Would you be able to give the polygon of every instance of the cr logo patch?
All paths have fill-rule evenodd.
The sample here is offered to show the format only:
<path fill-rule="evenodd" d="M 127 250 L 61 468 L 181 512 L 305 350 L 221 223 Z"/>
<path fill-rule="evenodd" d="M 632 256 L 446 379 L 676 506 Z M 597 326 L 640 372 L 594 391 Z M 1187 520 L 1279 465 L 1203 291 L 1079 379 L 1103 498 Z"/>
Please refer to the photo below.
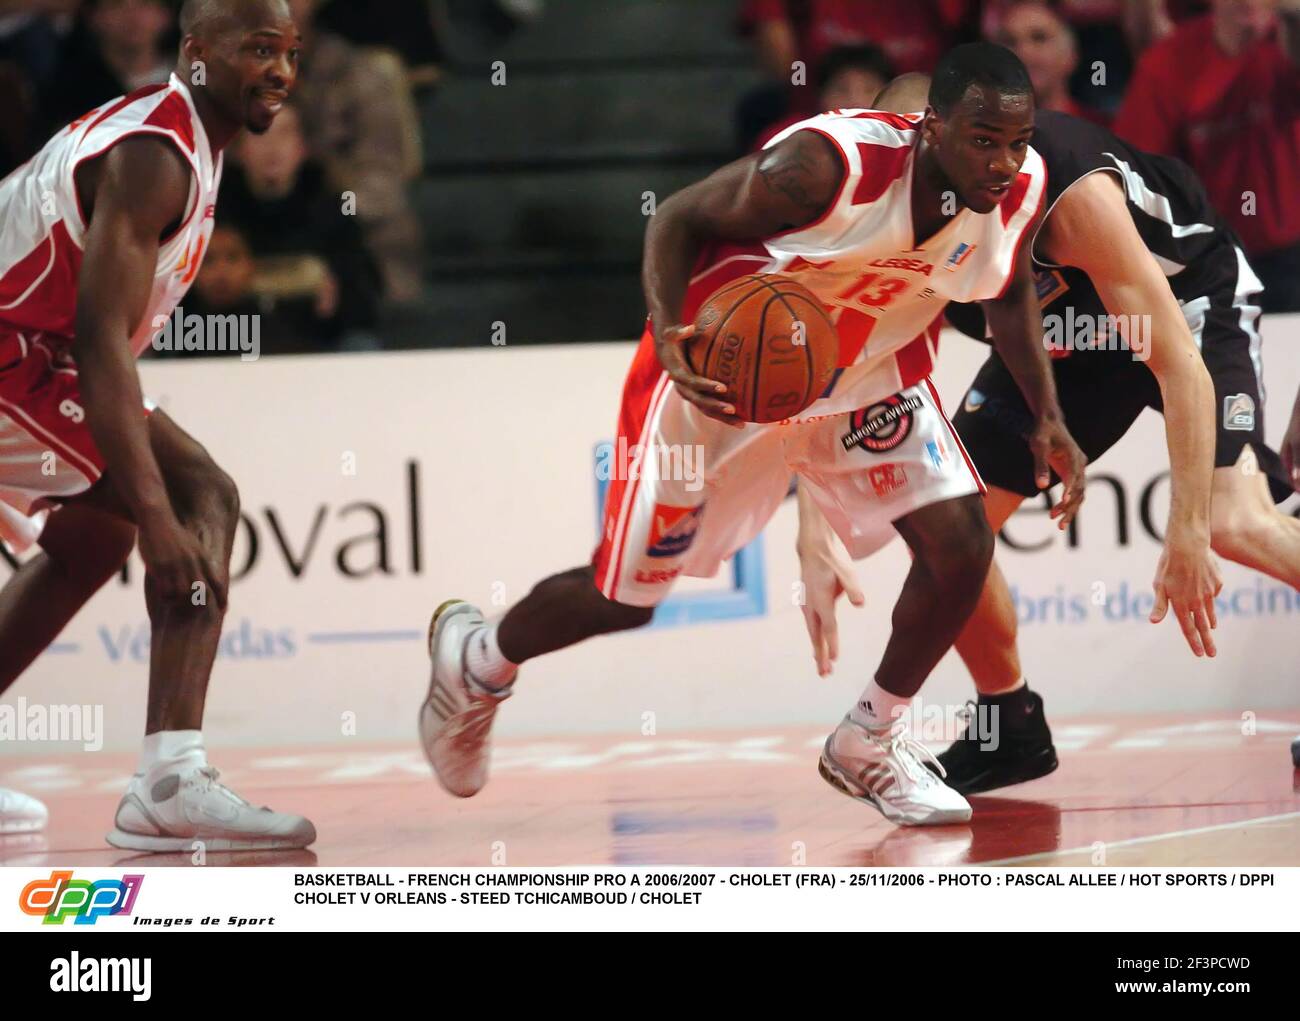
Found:
<path fill-rule="evenodd" d="M 905 488 L 908 481 L 903 464 L 891 463 L 871 467 L 868 471 L 868 477 L 878 497 L 886 497 Z"/>

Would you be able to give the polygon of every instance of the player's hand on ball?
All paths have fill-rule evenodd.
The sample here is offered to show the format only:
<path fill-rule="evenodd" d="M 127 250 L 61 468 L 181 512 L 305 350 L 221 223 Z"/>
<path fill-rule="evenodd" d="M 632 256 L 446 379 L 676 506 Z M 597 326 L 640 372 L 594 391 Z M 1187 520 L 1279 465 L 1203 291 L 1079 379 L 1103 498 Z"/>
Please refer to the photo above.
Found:
<path fill-rule="evenodd" d="M 1206 542 L 1185 541 L 1171 535 L 1162 552 L 1154 581 L 1155 603 L 1149 621 L 1159 623 L 1171 608 L 1193 653 L 1197 656 L 1215 656 L 1217 651 L 1212 633 L 1217 626 L 1214 598 L 1222 589 L 1222 581 L 1217 561 Z"/>
<path fill-rule="evenodd" d="M 836 615 L 836 603 L 841 594 L 846 595 L 853 606 L 862 607 L 865 603 L 865 597 L 857 582 L 852 564 L 839 555 L 829 545 L 822 551 L 800 553 L 801 577 L 804 598 L 802 608 L 819 676 L 830 676 L 839 651 Z"/>
<path fill-rule="evenodd" d="M 1062 481 L 1064 489 L 1061 500 L 1051 509 L 1050 517 L 1058 520 L 1058 529 L 1066 529 L 1077 513 L 1085 496 L 1087 458 L 1060 419 L 1041 419 L 1027 438 L 1034 460 L 1035 479 L 1039 489 L 1047 489 L 1051 481 L 1051 470 L 1055 470 Z"/>
<path fill-rule="evenodd" d="M 738 428 L 743 427 L 744 422 L 736 416 L 734 406 L 726 400 L 726 388 L 724 384 L 698 375 L 690 369 L 683 352 L 683 342 L 695 334 L 695 325 L 691 324 L 668 327 L 656 335 L 656 351 L 661 364 L 668 373 L 681 397 L 693 405 L 708 417 Z"/>

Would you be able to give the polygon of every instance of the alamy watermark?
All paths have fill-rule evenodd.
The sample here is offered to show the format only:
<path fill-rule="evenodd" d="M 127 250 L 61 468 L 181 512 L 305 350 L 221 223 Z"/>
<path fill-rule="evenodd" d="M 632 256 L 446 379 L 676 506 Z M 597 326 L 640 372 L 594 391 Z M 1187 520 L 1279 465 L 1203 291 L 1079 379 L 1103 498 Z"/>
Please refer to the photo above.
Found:
<path fill-rule="evenodd" d="M 1067 306 L 1063 315 L 1054 313 L 1043 316 L 1043 343 L 1047 351 L 1061 353 L 1081 351 L 1130 351 L 1134 360 L 1145 361 L 1149 359 L 1152 328 L 1150 315 L 1076 314 L 1072 306 Z"/>
<path fill-rule="evenodd" d="M 152 325 L 155 332 L 152 342 L 153 350 L 163 352 L 215 353 L 239 352 L 241 361 L 256 361 L 260 356 L 260 316 L 256 314 L 201 315 L 184 312 L 183 306 L 178 305 L 170 316 L 155 316 Z"/>
<path fill-rule="evenodd" d="M 617 443 L 601 443 L 596 450 L 596 474 L 599 481 L 634 481 L 640 478 L 652 478 L 665 481 L 683 482 L 685 491 L 696 492 L 704 487 L 704 447 L 700 444 L 651 444 L 648 452 L 639 444 L 629 444 L 626 437 L 620 437 Z"/>
<path fill-rule="evenodd" d="M 103 717 L 104 709 L 103 704 L 51 704 L 29 703 L 21 695 L 14 704 L 0 704 L 0 741 L 45 742 L 80 742 L 85 751 L 95 752 L 102 749 L 104 737 Z"/>
<path fill-rule="evenodd" d="M 965 738 L 976 741 L 981 751 L 996 751 L 1000 744 L 1000 710 L 998 706 L 984 703 L 969 703 L 961 704 L 927 702 L 918 696 L 905 707 L 901 707 L 893 713 L 895 721 L 904 721 L 913 737 L 925 743 L 950 742 Z"/>

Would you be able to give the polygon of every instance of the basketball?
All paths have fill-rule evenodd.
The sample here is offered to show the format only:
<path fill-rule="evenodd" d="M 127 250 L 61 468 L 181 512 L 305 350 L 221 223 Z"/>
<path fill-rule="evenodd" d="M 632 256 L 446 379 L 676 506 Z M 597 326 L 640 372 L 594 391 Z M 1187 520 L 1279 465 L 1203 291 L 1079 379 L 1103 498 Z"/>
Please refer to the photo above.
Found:
<path fill-rule="evenodd" d="M 695 319 L 696 333 L 687 341 L 686 356 L 693 372 L 728 385 L 728 399 L 735 405 L 737 417 L 753 423 L 770 423 L 789 418 L 808 408 L 824 391 L 837 365 L 839 344 L 837 332 L 820 302 L 807 288 L 791 278 L 776 274 L 757 274 L 739 278 L 718 289 L 701 306 Z"/>

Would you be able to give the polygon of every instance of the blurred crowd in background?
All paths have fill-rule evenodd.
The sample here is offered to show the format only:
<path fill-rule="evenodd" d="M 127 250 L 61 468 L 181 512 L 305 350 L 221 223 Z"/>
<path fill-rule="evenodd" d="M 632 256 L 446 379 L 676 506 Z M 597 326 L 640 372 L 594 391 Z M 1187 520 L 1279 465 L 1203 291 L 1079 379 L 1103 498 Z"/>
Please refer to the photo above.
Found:
<path fill-rule="evenodd" d="M 365 3 L 288 0 L 304 39 L 301 75 L 293 100 L 266 135 L 242 134 L 229 151 L 218 206 L 218 224 L 204 267 L 183 307 L 193 313 L 261 313 L 267 350 L 276 353 L 380 348 L 377 331 L 380 302 L 409 303 L 421 292 L 422 238 L 407 190 L 423 166 L 415 94 L 436 80 L 439 52 L 430 13 L 409 0 L 369 0 Z M 179 4 L 165 0 L 0 0 L 0 173 L 7 173 L 64 125 L 119 95 L 167 80 L 177 63 Z"/>
<path fill-rule="evenodd" d="M 593 200 L 585 232 L 556 226 L 585 212 L 581 197 L 626 185 L 617 175 L 642 166 L 651 185 L 680 186 L 671 169 L 695 172 L 761 145 L 781 128 L 822 109 L 865 106 L 895 73 L 929 70 L 949 46 L 980 37 L 1015 49 L 1029 69 L 1040 105 L 1106 124 L 1135 145 L 1190 162 L 1236 231 L 1266 286 L 1265 308 L 1300 311 L 1300 2 L 1293 0 L 601 0 L 288 0 L 305 42 L 295 99 L 265 136 L 243 136 L 228 153 L 214 239 L 186 311 L 261 313 L 263 350 L 284 353 L 471 343 L 496 303 L 521 319 L 520 340 L 606 339 L 636 332 L 634 221 L 622 228 Z M 0 176 L 20 164 L 60 127 L 118 95 L 168 78 L 178 43 L 174 0 L 0 0 Z M 587 137 L 612 105 L 647 124 L 621 151 L 593 148 Z M 654 103 L 671 104 L 671 76 L 718 69 L 730 69 L 721 85 L 700 91 L 687 110 L 654 113 Z M 690 147 L 659 121 L 707 117 L 717 144 Z M 583 288 L 615 295 L 622 317 L 576 311 Z M 518 123 L 484 93 L 513 70 Z M 483 143 L 490 136 L 519 138 L 516 153 Z M 556 303 L 573 311 L 572 337 L 556 317 Z M 479 218 L 505 227 L 483 227 L 483 246 L 469 242 Z M 561 205 L 545 216 L 546 195 Z"/>
<path fill-rule="evenodd" d="M 1300 310 L 1300 4 L 1278 0 L 918 0 L 876 3 L 870 0 L 741 0 L 741 27 L 751 36 L 757 59 L 769 77 L 769 84 L 746 97 L 737 122 L 742 144 L 760 143 L 780 128 L 821 109 L 866 104 L 882 83 L 899 72 L 931 70 L 941 53 L 954 44 L 979 36 L 1015 50 L 1030 72 L 1039 106 L 1096 121 L 1146 151 L 1180 157 L 1196 170 L 1216 206 L 1234 226 L 1266 288 L 1266 310 Z M 814 90 L 788 87 L 790 62 L 803 59 L 813 70 Z"/>

